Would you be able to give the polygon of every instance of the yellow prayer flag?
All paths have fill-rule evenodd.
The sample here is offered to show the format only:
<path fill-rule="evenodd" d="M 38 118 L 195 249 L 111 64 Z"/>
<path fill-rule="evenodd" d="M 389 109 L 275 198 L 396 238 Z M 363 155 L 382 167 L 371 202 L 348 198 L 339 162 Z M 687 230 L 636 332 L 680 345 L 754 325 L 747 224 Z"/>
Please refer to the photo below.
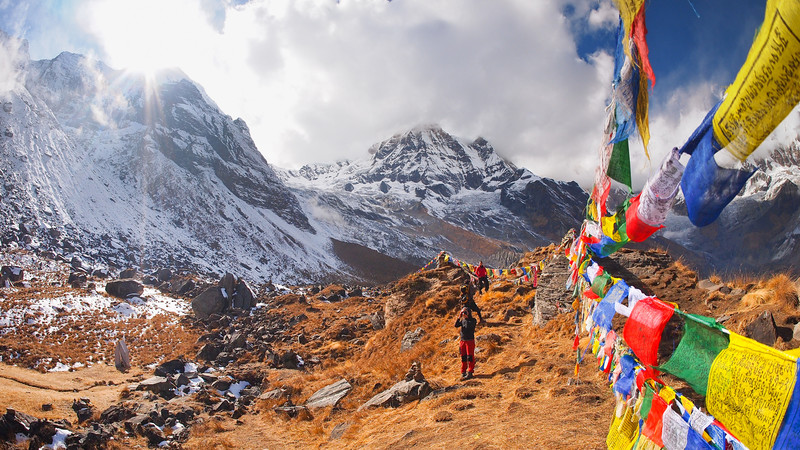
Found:
<path fill-rule="evenodd" d="M 726 91 L 726 95 L 713 120 L 714 136 L 720 144 L 734 156 L 743 162 L 791 111 L 800 101 L 800 3 L 796 0 L 770 0 L 767 4 L 765 19 L 744 63 L 734 82 Z"/>
<path fill-rule="evenodd" d="M 623 24 L 625 34 L 624 39 L 624 46 L 626 54 L 630 57 L 630 53 L 629 46 L 627 45 L 634 19 L 646 0 L 614 0 L 614 2 L 618 8 Z"/>
<path fill-rule="evenodd" d="M 793 392 L 796 378 L 796 358 L 790 355 L 731 332 L 729 347 L 723 350 L 712 363 L 709 376 L 706 403 L 709 412 L 713 415 L 736 435 L 743 444 L 754 450 L 772 448 Z"/>
<path fill-rule="evenodd" d="M 607 448 L 611 450 L 628 450 L 632 448 L 638 436 L 638 421 L 632 412 L 632 408 L 628 408 L 620 418 L 615 415 L 610 427 L 606 440 Z"/>

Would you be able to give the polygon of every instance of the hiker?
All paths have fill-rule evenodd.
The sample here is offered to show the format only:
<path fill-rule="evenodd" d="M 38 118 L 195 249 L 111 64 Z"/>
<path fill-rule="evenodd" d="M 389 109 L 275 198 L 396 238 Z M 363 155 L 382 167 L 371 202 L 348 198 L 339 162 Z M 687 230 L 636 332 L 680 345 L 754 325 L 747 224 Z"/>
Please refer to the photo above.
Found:
<path fill-rule="evenodd" d="M 461 287 L 461 292 L 460 303 L 462 308 L 466 307 L 470 309 L 471 311 L 475 311 L 478 317 L 479 322 L 483 324 L 485 322 L 482 318 L 481 310 L 475 302 L 473 297 L 474 293 L 471 283 L 469 283 L 466 285 Z"/>
<path fill-rule="evenodd" d="M 477 323 L 475 319 L 471 316 L 471 312 L 469 308 L 465 307 L 460 310 L 459 316 L 456 318 L 455 327 L 460 328 L 460 340 L 459 349 L 462 363 L 461 368 L 461 380 L 472 379 L 475 365 L 474 353 L 475 349 L 475 339 L 474 334 Z"/>
<path fill-rule="evenodd" d="M 487 270 L 484 266 L 482 261 L 480 261 L 478 266 L 475 270 L 475 275 L 478 279 L 478 291 L 482 293 L 484 288 L 488 293 L 489 289 L 489 286 Z"/>

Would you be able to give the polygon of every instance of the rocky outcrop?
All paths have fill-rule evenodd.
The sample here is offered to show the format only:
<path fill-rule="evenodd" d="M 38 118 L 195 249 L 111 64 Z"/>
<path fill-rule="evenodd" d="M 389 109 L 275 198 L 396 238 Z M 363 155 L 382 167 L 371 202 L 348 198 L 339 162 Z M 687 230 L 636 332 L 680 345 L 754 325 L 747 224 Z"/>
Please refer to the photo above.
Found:
<path fill-rule="evenodd" d="M 352 385 L 347 380 L 343 379 L 317 391 L 309 397 L 305 404 L 306 408 L 321 408 L 329 406 L 336 406 L 340 400 L 346 396 L 352 389 Z"/>
<path fill-rule="evenodd" d="M 535 302 L 533 306 L 533 325 L 542 327 L 559 313 L 560 308 L 569 306 L 568 300 L 570 297 L 569 293 L 566 289 L 566 282 L 569 276 L 569 262 L 564 255 L 559 253 L 545 264 L 544 268 L 538 278 L 538 285 L 535 296 Z"/>
<path fill-rule="evenodd" d="M 404 380 L 397 383 L 390 388 L 376 395 L 369 400 L 358 409 L 359 411 L 374 407 L 396 407 L 413 401 L 422 399 L 432 392 L 432 388 L 423 376 L 418 363 L 413 363 Z"/>

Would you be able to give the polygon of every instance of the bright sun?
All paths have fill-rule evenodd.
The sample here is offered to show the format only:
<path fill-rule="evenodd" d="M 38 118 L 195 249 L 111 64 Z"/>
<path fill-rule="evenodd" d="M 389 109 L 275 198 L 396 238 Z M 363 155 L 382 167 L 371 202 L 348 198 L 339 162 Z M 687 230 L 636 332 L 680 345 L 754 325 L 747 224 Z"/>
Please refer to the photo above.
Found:
<path fill-rule="evenodd" d="M 176 67 L 181 65 L 181 59 L 196 52 L 198 44 L 192 36 L 205 26 L 197 4 L 191 0 L 139 0 L 135 2 L 122 2 L 114 0 L 99 0 L 91 4 L 87 12 L 90 28 L 98 37 L 110 64 L 115 68 L 139 72 L 151 76 L 158 70 L 168 67 Z"/>

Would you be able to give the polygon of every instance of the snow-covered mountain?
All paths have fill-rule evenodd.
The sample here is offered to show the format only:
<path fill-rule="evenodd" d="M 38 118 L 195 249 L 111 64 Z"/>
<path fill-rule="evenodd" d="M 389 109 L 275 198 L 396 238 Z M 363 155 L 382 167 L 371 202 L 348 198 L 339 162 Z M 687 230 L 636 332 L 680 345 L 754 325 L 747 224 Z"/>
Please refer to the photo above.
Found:
<path fill-rule="evenodd" d="M 388 255 L 423 261 L 442 248 L 471 261 L 483 259 L 497 265 L 506 265 L 511 255 L 560 239 L 568 229 L 580 223 L 587 195 L 575 182 L 566 183 L 538 177 L 525 169 L 518 169 L 501 158 L 483 137 L 470 142 L 453 137 L 436 125 L 427 125 L 398 134 L 370 148 L 371 158 L 355 162 L 340 162 L 335 164 L 306 166 L 297 171 L 280 171 L 281 176 L 300 199 L 315 225 L 341 240 L 360 243 Z"/>
<path fill-rule="evenodd" d="M 358 162 L 310 166 L 294 173 L 272 168 L 258 151 L 243 120 L 225 115 L 199 86 L 178 70 L 163 71 L 154 80 L 116 70 L 80 55 L 64 53 L 51 60 L 30 61 L 25 42 L 1 35 L 0 73 L 5 71 L 0 89 L 0 182 L 0 231 L 4 244 L 20 241 L 23 245 L 124 267 L 183 267 L 210 274 L 229 271 L 256 281 L 305 282 L 339 279 L 377 280 L 389 273 L 398 277 L 444 249 L 464 259 L 500 263 L 512 259 L 511 255 L 560 238 L 567 229 L 579 223 L 586 194 L 578 185 L 540 178 L 505 162 L 483 138 L 464 143 L 435 126 L 421 127 L 393 137 L 370 148 L 371 157 Z"/>
<path fill-rule="evenodd" d="M 800 134 L 790 144 L 777 149 L 766 159 L 758 163 L 759 168 L 739 194 L 723 211 L 719 218 L 710 225 L 700 228 L 692 226 L 687 216 L 685 203 L 679 200 L 668 217 L 663 236 L 699 254 L 710 270 L 751 273 L 772 270 L 788 270 L 800 271 L 800 159 Z"/>
<path fill-rule="evenodd" d="M 284 186 L 256 148 L 243 121 L 224 115 L 199 87 L 177 70 L 162 74 L 155 81 L 117 71 L 79 55 L 64 53 L 52 60 L 30 62 L 23 46 L 17 46 L 18 81 L 2 92 L 0 151 L 2 161 L 2 220 L 4 241 L 12 241 L 26 235 L 31 245 L 64 249 L 118 265 L 189 267 L 209 273 L 226 270 L 258 279 L 292 280 L 337 271 L 342 264 L 330 254 L 328 237 L 317 235 L 293 194 Z M 11 45 L 16 41 L 6 38 L 6 52 Z"/>

